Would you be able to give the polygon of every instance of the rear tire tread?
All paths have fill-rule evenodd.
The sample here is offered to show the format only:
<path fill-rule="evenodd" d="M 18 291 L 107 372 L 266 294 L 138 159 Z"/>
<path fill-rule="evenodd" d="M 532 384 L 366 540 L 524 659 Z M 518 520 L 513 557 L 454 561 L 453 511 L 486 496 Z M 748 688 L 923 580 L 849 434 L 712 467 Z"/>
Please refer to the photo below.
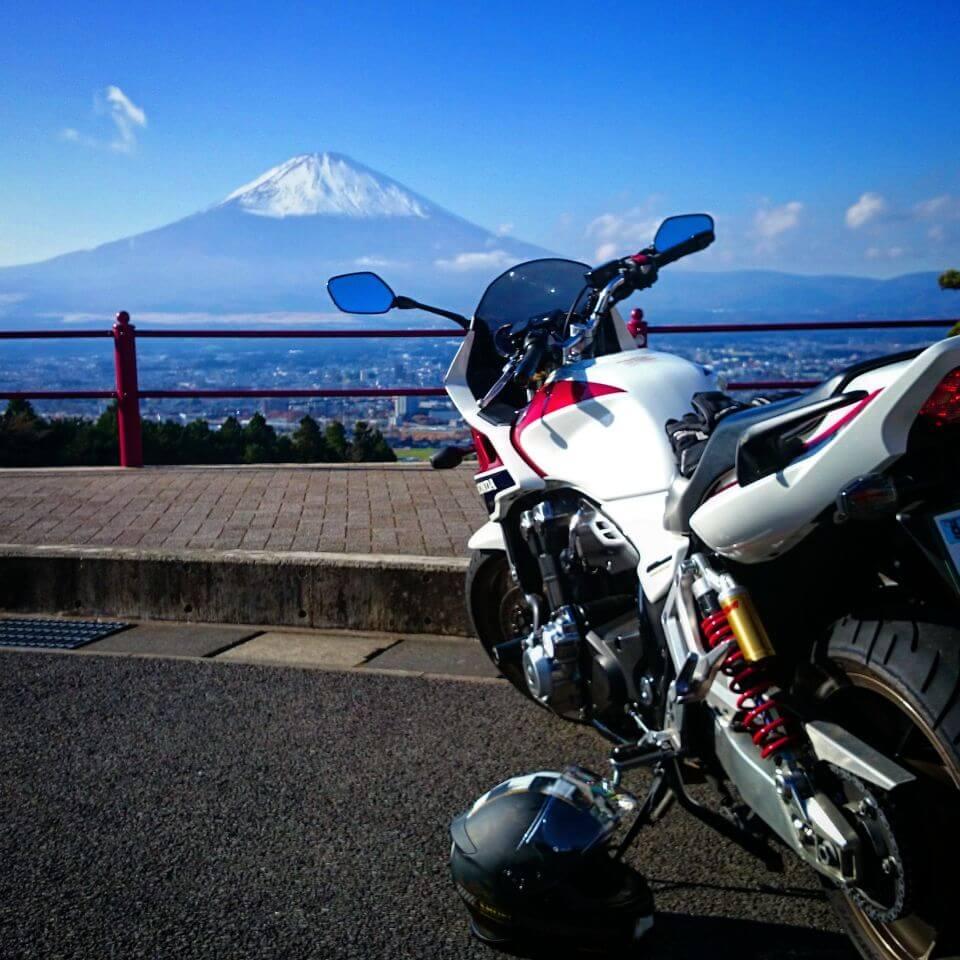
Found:
<path fill-rule="evenodd" d="M 884 684 L 922 717 L 937 740 L 955 775 L 960 769 L 960 633 L 955 612 L 936 612 L 881 597 L 873 609 L 873 615 L 847 616 L 836 622 L 822 649 L 825 661 L 867 669 L 876 681 Z M 889 960 L 890 955 L 867 937 L 848 901 L 836 890 L 828 895 L 849 935 L 862 954 L 872 960 Z M 947 948 L 949 955 L 957 960 L 952 949 Z"/>

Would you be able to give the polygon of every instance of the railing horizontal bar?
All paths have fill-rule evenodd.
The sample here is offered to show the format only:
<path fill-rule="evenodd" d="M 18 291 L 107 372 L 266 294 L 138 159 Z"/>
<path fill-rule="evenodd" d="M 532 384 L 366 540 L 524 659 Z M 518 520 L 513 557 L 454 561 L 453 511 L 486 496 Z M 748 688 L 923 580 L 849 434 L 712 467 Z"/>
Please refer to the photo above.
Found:
<path fill-rule="evenodd" d="M 441 388 L 350 388 L 345 389 L 227 389 L 167 390 L 140 390 L 139 395 L 142 399 L 206 398 L 335 398 L 415 397 L 446 396 L 446 391 Z"/>
<path fill-rule="evenodd" d="M 137 327 L 136 334 L 138 338 L 202 338 L 225 339 L 326 339 L 381 338 L 462 338 L 466 332 L 460 329 L 447 330 L 429 329 L 319 330 L 173 330 L 141 329 Z"/>
<path fill-rule="evenodd" d="M 646 327 L 647 334 L 677 334 L 743 332 L 809 331 L 874 329 L 915 329 L 948 326 L 958 323 L 960 319 L 920 319 L 914 320 L 851 321 L 804 321 L 780 323 L 732 323 L 673 325 L 650 325 Z"/>
<path fill-rule="evenodd" d="M 249 389 L 147 390 L 138 392 L 142 399 L 260 398 L 367 398 L 407 396 L 414 397 L 440 397 L 448 395 L 443 388 L 346 388 L 342 389 Z M 0 399 L 30 399 L 47 400 L 70 399 L 116 399 L 116 391 L 0 391 Z M 763 381 L 735 381 L 727 383 L 728 390 L 778 389 L 808 389 L 818 385 L 822 381 L 810 380 L 767 380 Z"/>
<path fill-rule="evenodd" d="M 116 399 L 116 391 L 0 391 L 0 399 L 49 400 L 80 399 Z"/>
<path fill-rule="evenodd" d="M 113 336 L 111 328 L 106 328 L 102 330 L 66 330 L 6 331 L 0 329 L 0 340 L 39 339 L 72 339 L 95 338 L 109 338 Z"/>

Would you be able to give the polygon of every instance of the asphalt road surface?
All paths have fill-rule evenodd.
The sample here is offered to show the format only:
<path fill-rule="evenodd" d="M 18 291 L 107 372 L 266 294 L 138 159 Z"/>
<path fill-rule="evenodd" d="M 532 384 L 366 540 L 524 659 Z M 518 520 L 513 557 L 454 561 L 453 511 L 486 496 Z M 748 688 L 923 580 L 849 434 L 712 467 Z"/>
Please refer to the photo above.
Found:
<path fill-rule="evenodd" d="M 345 958 L 496 957 L 472 939 L 447 875 L 448 821 L 481 793 L 510 774 L 578 762 L 601 769 L 605 750 L 597 735 L 550 718 L 503 684 L 348 674 L 235 664 L 0 652 L 0 956 L 48 958 Z M 659 911 L 656 929 L 634 955 L 655 958 L 851 958 L 812 875 L 798 865 L 770 875 L 746 855 L 677 810 L 643 836 L 632 860 L 651 880 Z"/>

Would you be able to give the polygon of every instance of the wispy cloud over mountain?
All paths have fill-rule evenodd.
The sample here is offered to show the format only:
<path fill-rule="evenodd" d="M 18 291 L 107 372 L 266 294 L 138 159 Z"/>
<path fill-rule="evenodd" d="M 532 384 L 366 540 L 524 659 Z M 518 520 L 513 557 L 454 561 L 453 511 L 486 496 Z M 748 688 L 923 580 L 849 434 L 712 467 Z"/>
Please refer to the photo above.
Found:
<path fill-rule="evenodd" d="M 102 135 L 98 136 L 85 133 L 74 127 L 63 128 L 60 132 L 60 138 L 65 141 L 80 144 L 84 146 L 109 149 L 116 152 L 128 154 L 133 153 L 137 145 L 138 132 L 147 127 L 147 118 L 145 110 L 134 103 L 121 88 L 115 85 L 108 85 L 103 92 L 95 95 L 93 113 L 108 117 L 113 126 L 113 131 L 111 136 Z"/>

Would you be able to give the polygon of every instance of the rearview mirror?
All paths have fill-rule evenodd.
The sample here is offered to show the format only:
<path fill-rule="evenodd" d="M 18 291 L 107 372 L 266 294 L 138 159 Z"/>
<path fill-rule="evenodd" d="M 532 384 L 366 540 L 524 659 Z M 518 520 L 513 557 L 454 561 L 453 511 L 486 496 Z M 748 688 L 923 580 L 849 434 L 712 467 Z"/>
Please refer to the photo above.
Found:
<path fill-rule="evenodd" d="M 388 312 L 396 303 L 396 297 L 391 288 L 377 275 L 371 272 L 358 272 L 333 277 L 328 280 L 327 287 L 330 297 L 339 310 L 353 314 L 380 314 Z"/>
<path fill-rule="evenodd" d="M 654 239 L 654 247 L 657 253 L 664 253 L 682 245 L 696 237 L 704 237 L 708 234 L 711 239 L 714 232 L 714 222 L 712 217 L 706 214 L 690 214 L 670 217 L 661 224 Z"/>

